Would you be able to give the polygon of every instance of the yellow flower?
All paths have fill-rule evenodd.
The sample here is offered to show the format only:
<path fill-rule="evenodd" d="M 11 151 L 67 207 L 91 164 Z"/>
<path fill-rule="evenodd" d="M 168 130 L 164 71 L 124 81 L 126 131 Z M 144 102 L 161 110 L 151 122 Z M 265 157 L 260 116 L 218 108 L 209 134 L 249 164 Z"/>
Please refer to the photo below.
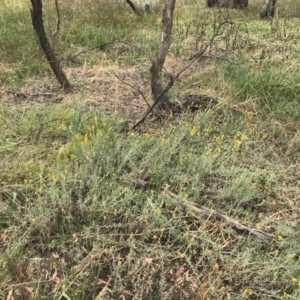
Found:
<path fill-rule="evenodd" d="M 285 292 L 284 292 L 283 296 L 285 297 L 283 298 L 289 298 L 290 296 L 290 294 L 289 294 Z"/>
<path fill-rule="evenodd" d="M 154 213 L 159 216 L 160 214 L 161 216 L 161 210 L 160 209 L 156 209 L 155 208 Z"/>
<path fill-rule="evenodd" d="M 247 296 L 251 296 L 253 294 L 252 290 L 246 288 L 243 292 L 243 295 Z"/>
<path fill-rule="evenodd" d="M 54 186 L 56 184 L 57 180 L 55 175 L 52 175 L 52 179 Z"/>
<path fill-rule="evenodd" d="M 194 242 L 194 237 L 193 237 L 189 239 L 189 242 L 190 244 Z"/>
<path fill-rule="evenodd" d="M 185 254 L 180 252 L 179 250 L 177 253 L 180 258 L 184 258 Z"/>
<path fill-rule="evenodd" d="M 283 239 L 283 238 L 280 234 L 278 237 L 279 242 L 280 241 L 284 240 Z"/>
<path fill-rule="evenodd" d="M 190 136 L 194 136 L 197 132 L 197 128 L 195 127 L 193 127 L 190 132 Z"/>
<path fill-rule="evenodd" d="M 88 134 L 85 134 L 83 141 L 84 144 L 88 143 Z"/>

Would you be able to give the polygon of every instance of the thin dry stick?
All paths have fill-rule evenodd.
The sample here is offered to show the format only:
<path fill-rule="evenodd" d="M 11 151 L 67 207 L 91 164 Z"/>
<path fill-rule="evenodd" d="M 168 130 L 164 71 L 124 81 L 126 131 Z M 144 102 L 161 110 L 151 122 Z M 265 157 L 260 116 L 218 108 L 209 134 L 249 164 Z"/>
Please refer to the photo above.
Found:
<path fill-rule="evenodd" d="M 150 105 L 146 98 L 144 94 L 139 88 L 135 87 L 122 79 L 115 73 L 113 71 L 114 76 L 124 84 L 130 87 L 136 91 L 137 91 L 140 96 L 141 94 L 141 96 L 144 100 L 148 107 L 150 107 Z"/>
<path fill-rule="evenodd" d="M 243 225 L 238 221 L 226 215 L 216 211 L 208 208 L 204 206 L 197 206 L 196 204 L 186 200 L 180 200 L 183 204 L 197 212 L 198 212 L 209 218 L 214 218 L 218 220 L 222 220 L 227 222 L 229 224 L 235 229 L 242 232 L 247 232 L 258 237 L 258 238 L 263 239 L 271 240 L 275 238 L 275 236 L 273 235 L 260 230 L 254 229 L 247 226 Z M 178 198 L 176 194 L 173 193 L 166 189 L 164 189 L 164 191 L 171 199 Z"/>

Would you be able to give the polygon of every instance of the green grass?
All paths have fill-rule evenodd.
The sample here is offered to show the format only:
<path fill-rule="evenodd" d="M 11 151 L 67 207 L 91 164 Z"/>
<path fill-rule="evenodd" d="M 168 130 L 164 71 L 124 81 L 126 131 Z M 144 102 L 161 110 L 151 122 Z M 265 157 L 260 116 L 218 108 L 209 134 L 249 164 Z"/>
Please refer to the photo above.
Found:
<path fill-rule="evenodd" d="M 153 134 L 132 132 L 127 134 L 120 133 L 120 126 L 115 118 L 108 118 L 99 111 L 94 111 L 85 115 L 84 119 L 66 123 L 63 119 L 61 125 L 69 138 L 63 142 L 64 146 L 51 160 L 51 169 L 35 183 L 35 193 L 29 180 L 24 180 L 22 192 L 16 193 L 10 202 L 4 194 L 5 214 L 1 223 L 9 242 L 1 259 L 2 268 L 3 298 L 11 281 L 32 282 L 36 299 L 46 299 L 50 292 L 52 298 L 57 299 L 64 294 L 73 299 L 94 299 L 104 286 L 98 280 L 110 281 L 107 292 L 112 298 L 117 298 L 127 290 L 141 297 L 175 298 L 176 289 L 191 288 L 199 297 L 202 292 L 208 297 L 222 298 L 228 288 L 232 288 L 236 299 L 244 299 L 248 292 L 266 299 L 274 297 L 280 298 L 286 292 L 296 299 L 299 295 L 297 285 L 292 278 L 299 278 L 296 234 L 288 212 L 294 207 L 293 192 L 286 190 L 284 183 L 289 184 L 291 170 L 283 170 L 283 160 L 266 158 L 265 154 L 271 146 L 259 140 L 249 115 L 225 121 L 216 113 L 198 114 L 195 118 L 185 117 L 168 129 L 159 129 Z M 253 227 L 271 231 L 276 235 L 276 239 L 269 243 L 245 236 L 240 236 L 226 224 L 217 224 L 213 221 L 204 221 L 200 216 L 186 209 L 179 199 L 188 199 L 216 209 Z M 151 180 L 156 187 L 145 191 L 135 189 L 129 177 Z M 57 272 L 59 283 L 45 281 L 41 268 L 47 258 L 51 260 L 48 272 Z M 171 200 L 158 190 L 165 187 L 179 195 L 177 200 Z M 176 284 L 176 273 L 182 266 L 189 279 Z M 271 220 L 277 211 L 287 212 L 287 217 Z M 25 297 L 26 293 L 25 286 L 13 288 Z M 26 273 L 24 281 L 19 273 L 20 268 Z M 283 197 L 289 193 L 291 198 L 286 202 Z M 225 278 L 232 278 L 235 283 L 227 283 Z M 58 128 L 52 121 L 49 127 Z M 75 115 L 82 115 L 79 108 Z"/>
<path fill-rule="evenodd" d="M 149 18 L 145 18 L 134 14 L 128 9 L 121 14 L 119 10 L 112 10 L 101 7 L 88 7 L 79 5 L 78 10 L 72 10 L 68 7 L 61 6 L 62 25 L 60 33 L 55 41 L 55 48 L 63 64 L 82 63 L 85 59 L 89 65 L 94 65 L 101 57 L 101 53 L 104 49 L 97 48 L 86 55 L 80 56 L 74 62 L 73 55 L 82 49 L 88 49 L 93 48 L 115 40 L 126 40 L 134 46 L 127 46 L 124 51 L 124 45 L 120 44 L 114 46 L 115 49 L 109 53 L 109 57 L 115 61 L 120 61 L 120 57 L 126 50 L 126 55 L 124 59 L 126 63 L 132 63 L 144 56 L 144 52 L 135 47 L 135 40 L 139 38 L 137 46 L 144 47 L 151 45 L 151 49 L 155 49 L 160 21 L 158 14 L 151 14 Z M 30 12 L 23 9 L 14 9 L 4 7 L 0 19 L 0 24 L 1 28 L 0 35 L 2 42 L 0 48 L 0 54 L 4 62 L 9 63 L 13 66 L 14 71 L 9 78 L 2 79 L 2 82 L 13 87 L 19 87 L 23 85 L 28 76 L 36 75 L 40 75 L 46 72 L 50 73 L 50 69 L 45 61 L 44 57 L 39 48 L 32 26 Z M 50 41 L 52 33 L 56 30 L 56 15 L 54 7 L 45 4 L 43 13 L 44 17 L 44 25 Z M 141 32 L 146 29 L 148 29 L 146 33 Z M 141 27 L 141 31 L 136 29 Z"/>
<path fill-rule="evenodd" d="M 30 86 L 34 82 L 34 93 L 42 92 L 48 79 L 47 93 L 59 94 L 55 86 L 51 88 L 52 75 L 34 37 L 28 11 L 21 8 L 13 10 L 4 5 L 0 14 L 0 63 L 6 66 L 0 78 L 4 90 L 25 92 L 27 99 L 7 97 L 0 104 L 0 299 L 6 299 L 10 292 L 17 299 L 189 299 L 197 300 L 230 299 L 300 299 L 299 247 L 299 92 L 299 54 L 297 22 L 288 17 L 294 4 L 290 3 L 273 22 L 259 20 L 253 5 L 247 10 L 230 12 L 234 25 L 225 27 L 203 59 L 184 73 L 170 92 L 171 97 L 180 99 L 190 94 L 212 94 L 219 102 L 210 110 L 174 116 L 155 124 L 148 121 L 140 131 L 123 132 L 123 125 L 134 117 L 135 102 L 121 116 L 112 97 L 124 99 L 123 90 L 115 94 L 106 94 L 105 88 L 95 92 L 83 80 L 68 94 L 62 94 L 62 103 L 36 101 Z M 71 8 L 62 3 L 62 27 L 57 42 L 57 51 L 65 69 L 87 75 L 90 67 L 103 69 L 109 61 L 109 71 L 126 75 L 126 82 L 133 82 L 138 73 L 149 69 L 147 53 L 154 55 L 159 37 L 160 16 L 154 13 L 148 18 L 137 16 L 117 5 L 112 9 L 99 9 L 100 2 L 89 1 L 84 8 L 77 1 Z M 174 23 L 174 38 L 167 68 L 171 70 L 185 64 L 190 56 L 209 39 L 213 30 L 213 17 L 220 21 L 226 17 L 226 10 L 206 10 L 199 2 L 183 6 L 176 13 Z M 185 206 L 184 199 L 216 210 L 252 228 L 274 234 L 274 239 L 269 241 L 236 231 L 226 222 L 206 218 Z M 104 49 L 91 51 L 72 60 L 72 54 L 83 48 L 89 48 L 119 38 L 139 46 L 134 48 L 123 44 L 111 44 Z M 45 5 L 45 27 L 50 34 L 56 26 L 52 5 Z M 101 105 L 89 106 L 90 97 L 98 97 L 103 92 L 111 102 L 103 104 L 112 107 L 110 115 Z M 132 179 L 142 179 L 151 183 L 150 188 L 142 189 L 135 186 Z M 173 192 L 177 196 L 171 199 L 163 189 Z M 142 88 L 147 89 L 146 77 Z M 120 73 L 128 67 L 128 73 Z"/>
<path fill-rule="evenodd" d="M 256 101 L 261 102 L 267 112 L 278 117 L 292 118 L 299 121 L 300 113 L 299 101 L 300 89 L 299 81 L 300 77 L 299 67 L 297 63 L 287 67 L 287 66 L 281 63 L 275 63 L 268 61 L 263 61 L 260 65 L 253 68 L 244 64 L 238 67 L 235 66 L 225 65 L 225 79 L 232 83 L 237 91 L 240 101 L 244 101 L 250 98 L 257 99 Z"/>

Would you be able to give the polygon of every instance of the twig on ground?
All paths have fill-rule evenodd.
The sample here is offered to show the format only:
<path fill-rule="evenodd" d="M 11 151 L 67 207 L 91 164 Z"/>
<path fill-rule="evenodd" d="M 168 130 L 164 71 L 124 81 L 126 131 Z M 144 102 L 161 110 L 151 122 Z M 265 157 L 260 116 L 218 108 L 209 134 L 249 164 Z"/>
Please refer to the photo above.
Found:
<path fill-rule="evenodd" d="M 266 232 L 248 227 L 248 226 L 243 225 L 238 221 L 226 215 L 201 205 L 202 206 L 199 206 L 192 202 L 185 200 L 182 199 L 182 203 L 195 211 L 200 213 L 209 218 L 214 218 L 217 220 L 221 220 L 225 221 L 230 225 L 236 230 L 242 232 L 246 232 L 250 234 L 254 235 L 259 238 L 262 239 L 272 240 L 275 236 Z M 177 198 L 177 195 L 173 193 L 166 189 L 164 189 L 164 191 L 171 199 Z"/>

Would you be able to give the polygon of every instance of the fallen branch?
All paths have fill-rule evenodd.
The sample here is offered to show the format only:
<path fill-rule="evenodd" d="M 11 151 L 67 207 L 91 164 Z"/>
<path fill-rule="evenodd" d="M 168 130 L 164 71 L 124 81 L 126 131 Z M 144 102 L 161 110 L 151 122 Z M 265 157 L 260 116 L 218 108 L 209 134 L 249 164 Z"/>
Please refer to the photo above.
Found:
<path fill-rule="evenodd" d="M 251 228 L 242 224 L 238 221 L 230 217 L 215 210 L 210 209 L 204 206 L 200 206 L 192 202 L 180 198 L 182 204 L 195 211 L 203 215 L 208 218 L 215 218 L 216 220 L 228 222 L 227 223 L 240 233 L 247 233 L 255 236 L 260 239 L 271 240 L 275 238 L 275 236 L 266 232 L 259 230 Z M 139 179 L 131 178 L 128 173 L 126 173 L 137 188 L 144 189 L 149 188 L 155 186 L 150 182 Z M 177 195 L 170 191 L 166 189 L 161 189 L 171 200 L 178 199 L 178 195 Z"/>
<path fill-rule="evenodd" d="M 262 239 L 272 240 L 275 236 L 271 234 L 267 233 L 263 231 L 251 228 L 242 224 L 238 221 L 226 215 L 216 211 L 208 208 L 204 206 L 199 206 L 196 204 L 192 202 L 185 200 L 181 199 L 182 203 L 195 211 L 200 213 L 209 218 L 214 218 L 217 220 L 221 221 L 221 220 L 225 221 L 230 225 L 236 230 L 244 233 L 246 232 L 250 234 L 254 235 L 259 238 Z M 173 199 L 179 197 L 177 195 L 173 193 L 166 189 L 164 189 L 164 191 L 169 197 Z"/>

